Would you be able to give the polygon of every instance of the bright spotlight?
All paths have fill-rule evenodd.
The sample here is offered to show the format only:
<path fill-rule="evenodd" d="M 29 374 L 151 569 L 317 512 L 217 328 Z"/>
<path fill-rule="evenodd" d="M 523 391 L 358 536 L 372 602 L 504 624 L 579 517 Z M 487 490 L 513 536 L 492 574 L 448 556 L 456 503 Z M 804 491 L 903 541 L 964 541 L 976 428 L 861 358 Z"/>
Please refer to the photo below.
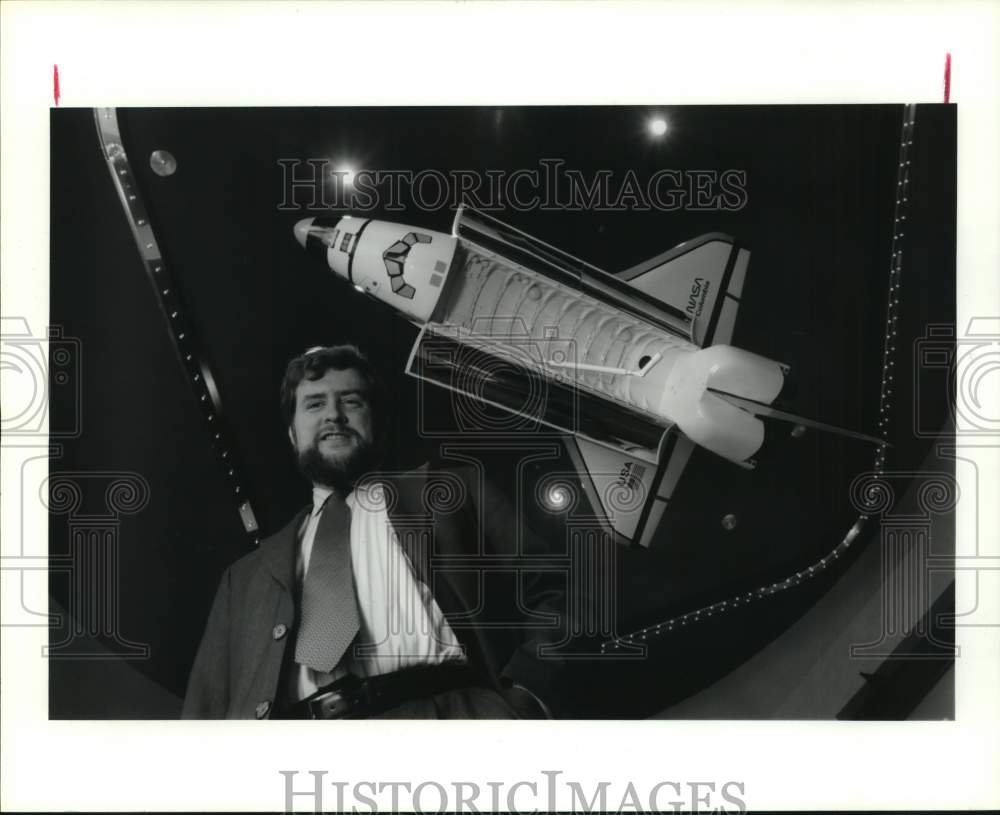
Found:
<path fill-rule="evenodd" d="M 343 178 L 343 182 L 346 187 L 352 185 L 355 177 L 355 172 L 353 168 L 345 165 L 337 168 L 335 172 L 337 173 L 339 177 Z"/>
<path fill-rule="evenodd" d="M 666 120 L 661 117 L 652 117 L 648 123 L 648 129 L 651 135 L 655 137 L 661 137 L 666 134 L 668 127 Z"/>
<path fill-rule="evenodd" d="M 545 491 L 543 501 L 547 508 L 551 511 L 557 512 L 568 508 L 571 501 L 571 495 L 568 488 L 562 484 L 552 485 Z"/>

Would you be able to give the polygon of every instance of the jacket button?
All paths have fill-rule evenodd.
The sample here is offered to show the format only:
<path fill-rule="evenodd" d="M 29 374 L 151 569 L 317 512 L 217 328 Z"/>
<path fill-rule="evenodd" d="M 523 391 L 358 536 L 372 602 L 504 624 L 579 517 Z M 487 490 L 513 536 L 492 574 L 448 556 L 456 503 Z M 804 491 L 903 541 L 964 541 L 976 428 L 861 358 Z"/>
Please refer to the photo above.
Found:
<path fill-rule="evenodd" d="M 271 708 L 271 702 L 267 700 L 261 702 L 256 706 L 255 713 L 257 719 L 262 719 L 266 718 Z"/>
<path fill-rule="evenodd" d="M 274 640 L 279 640 L 285 636 L 288 630 L 287 625 L 280 623 L 273 627 L 272 635 Z"/>

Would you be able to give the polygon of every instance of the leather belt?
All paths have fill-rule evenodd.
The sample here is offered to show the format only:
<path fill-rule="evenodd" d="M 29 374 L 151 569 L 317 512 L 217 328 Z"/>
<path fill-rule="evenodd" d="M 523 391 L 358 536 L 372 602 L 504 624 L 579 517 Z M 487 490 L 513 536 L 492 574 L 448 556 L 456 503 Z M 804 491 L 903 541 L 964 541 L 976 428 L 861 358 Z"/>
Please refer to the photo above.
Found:
<path fill-rule="evenodd" d="M 363 718 L 398 705 L 409 700 L 431 696 L 461 687 L 483 686 L 488 684 L 464 663 L 455 665 L 448 664 L 416 667 L 362 679 L 351 674 L 319 689 L 315 693 L 279 712 L 272 718 L 299 719 L 320 719 Z"/>

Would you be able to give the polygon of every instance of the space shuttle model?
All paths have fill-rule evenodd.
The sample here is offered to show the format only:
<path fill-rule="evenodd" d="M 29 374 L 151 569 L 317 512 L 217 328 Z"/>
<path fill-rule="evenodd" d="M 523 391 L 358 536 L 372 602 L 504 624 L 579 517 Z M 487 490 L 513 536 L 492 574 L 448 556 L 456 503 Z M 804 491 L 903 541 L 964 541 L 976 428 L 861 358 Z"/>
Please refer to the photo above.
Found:
<path fill-rule="evenodd" d="M 456 403 L 499 405 L 513 420 L 497 430 L 541 424 L 561 432 L 593 508 L 602 510 L 616 537 L 647 546 L 695 445 L 750 469 L 766 438 L 762 416 L 841 433 L 879 444 L 883 441 L 788 414 L 774 407 L 790 374 L 787 365 L 730 345 L 751 254 L 726 235 L 711 232 L 614 276 L 483 213 L 464 208 L 457 211 L 451 234 L 355 216 L 319 217 L 300 220 L 293 229 L 298 242 L 362 294 L 381 300 L 421 329 L 407 362 L 407 373 L 463 395 Z M 565 502 L 565 493 L 552 492 L 555 505 Z"/>

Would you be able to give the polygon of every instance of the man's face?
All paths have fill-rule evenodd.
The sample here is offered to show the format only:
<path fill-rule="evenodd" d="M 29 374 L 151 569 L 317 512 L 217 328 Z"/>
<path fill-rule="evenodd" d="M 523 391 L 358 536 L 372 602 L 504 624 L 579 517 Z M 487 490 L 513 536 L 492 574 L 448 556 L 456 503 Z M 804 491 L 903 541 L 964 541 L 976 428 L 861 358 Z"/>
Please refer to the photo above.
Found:
<path fill-rule="evenodd" d="M 365 379 L 354 369 L 329 369 L 319 380 L 302 379 L 296 390 L 296 407 L 289 435 L 303 471 L 313 482 L 336 488 L 348 487 L 373 464 L 375 449 L 373 418 Z"/>

